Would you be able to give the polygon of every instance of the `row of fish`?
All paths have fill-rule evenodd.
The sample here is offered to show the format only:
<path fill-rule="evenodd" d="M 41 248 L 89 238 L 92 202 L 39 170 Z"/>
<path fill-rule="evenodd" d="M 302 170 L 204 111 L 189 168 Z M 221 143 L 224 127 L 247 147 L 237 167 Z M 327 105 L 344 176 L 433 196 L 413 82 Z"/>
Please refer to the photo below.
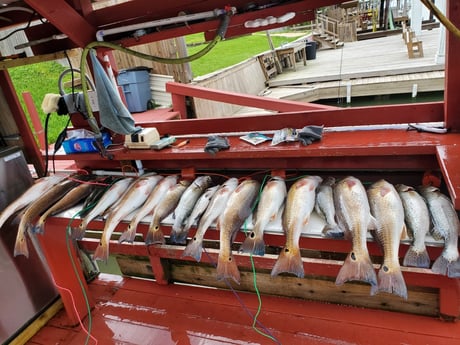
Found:
<path fill-rule="evenodd" d="M 138 224 L 149 215 L 151 219 L 145 240 L 146 244 L 166 243 L 160 224 L 171 214 L 173 220 L 170 243 L 186 244 L 190 228 L 196 224 L 196 232 L 184 249 L 183 256 L 189 256 L 200 262 L 205 232 L 214 222 L 220 232 L 220 247 L 217 268 L 217 279 L 231 278 L 239 283 L 240 275 L 232 254 L 231 246 L 236 235 L 250 215 L 253 214 L 253 227 L 240 247 L 239 251 L 256 255 L 265 255 L 265 246 L 263 235 L 268 225 L 279 217 L 286 236 L 286 242 L 272 270 L 272 276 L 287 272 L 303 278 L 304 270 L 298 241 L 310 220 L 313 210 L 324 218 L 326 225 L 323 232 L 326 236 L 351 238 L 352 250 L 348 255 L 336 279 L 338 285 L 353 280 L 368 282 L 371 286 L 371 295 L 383 290 L 407 298 L 407 290 L 400 268 L 398 254 L 399 244 L 407 229 L 413 241 L 402 263 L 406 266 L 429 267 L 430 262 L 425 245 L 425 237 L 430 232 L 437 239 L 443 239 L 445 243 L 441 256 L 434 261 L 432 271 L 455 278 L 460 276 L 458 245 L 459 222 L 457 214 L 449 198 L 434 187 L 422 187 L 417 190 L 405 185 L 394 186 L 384 180 L 374 183 L 366 190 L 358 178 L 349 176 L 337 181 L 331 177 L 324 180 L 318 176 L 305 176 L 294 182 L 288 190 L 284 178 L 274 177 L 262 185 L 257 180 L 247 179 L 241 182 L 231 177 L 220 185 L 214 185 L 210 176 L 199 176 L 193 181 L 182 179 L 178 175 L 163 176 L 152 173 L 136 178 L 123 178 L 106 180 L 102 183 L 87 176 L 67 179 L 65 175 L 42 178 L 0 214 L 0 228 L 11 215 L 21 212 L 14 255 L 28 255 L 26 236 L 27 230 L 42 231 L 46 218 L 85 200 L 79 225 L 72 229 L 72 237 L 82 239 L 89 223 L 97 217 L 104 217 L 105 224 L 99 245 L 94 254 L 95 260 L 108 260 L 109 242 L 116 227 L 132 213 L 131 220 L 119 238 L 119 242 L 134 242 Z M 367 238 L 369 230 L 382 246 L 384 255 L 382 264 L 377 276 L 367 249 Z"/>

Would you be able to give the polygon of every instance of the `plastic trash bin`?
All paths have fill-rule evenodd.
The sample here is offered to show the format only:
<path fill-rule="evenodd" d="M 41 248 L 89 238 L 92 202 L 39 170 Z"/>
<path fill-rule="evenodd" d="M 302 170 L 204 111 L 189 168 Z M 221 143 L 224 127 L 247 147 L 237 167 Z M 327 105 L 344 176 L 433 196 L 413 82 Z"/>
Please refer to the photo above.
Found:
<path fill-rule="evenodd" d="M 130 112 L 143 112 L 147 110 L 147 104 L 151 98 L 150 83 L 150 68 L 146 67 L 137 67 L 135 68 L 121 70 L 117 77 L 117 83 L 121 86 L 127 102 L 127 107 Z"/>
<path fill-rule="evenodd" d="M 308 60 L 312 60 L 316 59 L 316 53 L 317 45 L 315 41 L 309 41 L 307 42 L 306 43 L 306 59 Z"/>

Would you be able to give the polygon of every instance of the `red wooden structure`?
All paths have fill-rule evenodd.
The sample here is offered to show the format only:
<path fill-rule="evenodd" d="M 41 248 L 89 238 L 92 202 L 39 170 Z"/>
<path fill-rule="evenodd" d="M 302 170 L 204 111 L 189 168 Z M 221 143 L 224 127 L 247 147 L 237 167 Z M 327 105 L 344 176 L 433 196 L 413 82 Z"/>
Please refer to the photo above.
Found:
<path fill-rule="evenodd" d="M 281 113 L 276 115 L 223 118 L 219 119 L 163 121 L 143 125 L 156 127 L 161 134 L 172 134 L 190 140 L 186 146 L 159 151 L 126 149 L 113 152 L 113 159 L 109 160 L 97 154 L 66 155 L 56 159 L 73 159 L 80 169 L 119 169 L 125 161 L 141 160 L 145 168 L 163 171 L 178 171 L 189 177 L 199 173 L 224 171 L 238 176 L 259 171 L 285 175 L 295 171 L 323 174 L 357 174 L 364 178 L 391 177 L 391 182 L 421 183 L 425 179 L 442 178 L 457 210 L 460 210 L 460 123 L 458 90 L 460 86 L 460 40 L 448 32 L 447 39 L 445 102 L 342 109 L 312 106 L 308 109 L 286 108 L 287 103 L 279 102 Z M 140 241 L 130 244 L 111 243 L 111 253 L 147 258 L 155 282 L 102 276 L 89 283 L 85 282 L 75 247 L 68 245 L 65 228 L 70 220 L 66 218 L 54 218 L 47 222 L 44 236 L 38 236 L 56 283 L 72 292 L 72 298 L 65 292 L 61 293 L 67 315 L 61 323 L 75 325 L 88 314 L 86 295 L 98 323 L 101 342 L 125 341 L 130 333 L 138 331 L 140 327 L 129 329 L 126 324 L 142 326 L 142 322 L 150 324 L 149 334 L 161 342 L 165 328 L 168 335 L 166 343 L 190 344 L 205 339 L 231 344 L 246 343 L 270 343 L 268 339 L 252 331 L 241 307 L 237 306 L 232 292 L 171 284 L 167 265 L 178 267 L 177 261 L 192 261 L 181 257 L 183 247 L 169 245 L 148 247 Z M 438 310 L 434 315 L 417 315 L 397 311 L 399 301 L 383 302 L 380 309 L 345 306 L 348 290 L 343 286 L 344 302 L 331 304 L 263 295 L 264 307 L 260 317 L 282 344 L 368 343 L 381 344 L 405 343 L 456 344 L 460 343 L 460 324 L 456 321 L 460 314 L 460 280 L 432 274 L 430 270 L 404 268 L 403 273 L 411 291 L 437 296 Z M 49 23 L 29 28 L 27 34 L 31 41 L 58 33 L 65 33 L 69 38 L 33 47 L 36 54 L 65 49 L 75 46 L 83 47 L 93 40 L 97 29 L 122 22 L 128 24 L 173 17 L 184 7 L 195 13 L 225 7 L 226 1 L 185 1 L 179 6 L 175 2 L 156 4 L 154 10 L 150 1 L 134 1 L 93 11 L 89 1 L 25 0 L 27 4 L 48 19 Z M 208 133 L 244 132 L 258 130 L 274 130 L 286 127 L 300 128 L 313 124 L 327 127 L 352 126 L 353 130 L 335 131 L 327 130 L 321 141 L 305 147 L 296 144 L 273 147 L 266 144 L 254 147 L 239 140 L 237 135 L 229 135 L 230 149 L 211 156 L 203 151 Z M 228 36 L 245 34 L 256 30 L 244 28 L 243 22 L 259 17 L 281 16 L 288 12 L 296 12 L 296 17 L 284 25 L 313 19 L 313 9 L 341 2 L 332 0 L 304 0 L 270 5 L 271 1 L 260 1 L 262 9 L 235 14 L 228 29 Z M 166 28 L 135 39 L 118 35 L 110 37 L 126 47 L 195 32 L 205 32 L 208 37 L 213 37 L 219 21 L 214 19 L 183 26 Z M 167 86 L 173 94 L 175 110 L 184 111 L 183 96 L 235 100 L 241 104 L 257 106 L 258 99 L 239 98 L 235 94 L 210 93 L 202 89 L 171 84 Z M 304 270 L 309 277 L 322 277 L 327 281 L 337 274 L 341 260 L 305 257 Z M 347 253 L 351 247 L 348 241 L 302 237 L 301 248 L 318 252 Z M 422 133 L 407 130 L 403 125 L 417 122 L 441 122 L 451 131 L 446 134 Z M 254 257 L 255 266 L 262 276 L 272 267 L 276 256 Z M 460 26 L 460 8 L 454 0 L 448 0 L 446 14 L 455 25 Z M 24 117 L 18 117 L 17 122 L 30 146 L 32 155 L 36 146 Z M 39 333 L 32 343 L 51 343 L 59 337 L 55 328 L 54 334 Z M 252 264 L 248 255 L 235 255 L 240 270 L 250 271 Z M 284 244 L 284 236 L 268 234 L 266 240 L 267 245 L 278 248 Z M 257 307 L 257 295 L 242 292 L 244 301 L 255 314 Z M 217 251 L 210 247 L 203 259 L 211 273 Z M 124 313 L 113 315 L 127 299 L 132 303 L 147 307 L 149 311 L 126 307 Z M 79 247 L 92 252 L 97 245 L 97 239 L 86 238 L 79 242 Z M 71 336 L 69 344 L 82 343 L 83 334 Z M 103 226 L 102 221 L 94 221 L 89 227 L 99 231 Z M 211 242 L 218 237 L 215 231 L 209 231 L 206 239 Z M 439 255 L 440 247 L 429 247 L 432 257 Z M 380 251 L 370 242 L 371 254 L 378 256 Z M 0 81 L 3 87 L 8 86 L 9 80 L 7 74 Z M 243 8 L 246 2 L 237 0 L 232 5 Z M 357 126 L 389 126 L 363 130 Z M 408 246 L 402 244 L 399 255 L 403 256 Z M 371 297 L 357 294 L 365 302 Z M 306 279 L 292 284 L 308 284 Z M 20 107 L 10 101 L 12 110 Z M 146 234 L 144 224 L 139 231 Z"/>

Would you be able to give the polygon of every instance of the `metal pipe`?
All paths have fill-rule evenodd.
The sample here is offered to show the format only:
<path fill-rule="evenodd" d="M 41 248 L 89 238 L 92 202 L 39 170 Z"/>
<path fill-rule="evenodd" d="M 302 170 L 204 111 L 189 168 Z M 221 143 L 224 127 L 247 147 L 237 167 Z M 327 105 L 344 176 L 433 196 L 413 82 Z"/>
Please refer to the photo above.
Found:
<path fill-rule="evenodd" d="M 96 37 L 97 41 L 104 41 L 103 37 L 109 35 L 123 32 L 140 30 L 141 29 L 150 28 L 164 25 L 168 25 L 177 23 L 181 23 L 189 21 L 211 18 L 219 16 L 227 13 L 227 10 L 223 9 L 216 9 L 212 11 L 201 12 L 194 14 L 189 14 L 185 15 L 152 21 L 115 28 L 98 30 L 96 33 Z M 236 12 L 236 8 L 232 6 L 231 10 L 234 14 Z"/>

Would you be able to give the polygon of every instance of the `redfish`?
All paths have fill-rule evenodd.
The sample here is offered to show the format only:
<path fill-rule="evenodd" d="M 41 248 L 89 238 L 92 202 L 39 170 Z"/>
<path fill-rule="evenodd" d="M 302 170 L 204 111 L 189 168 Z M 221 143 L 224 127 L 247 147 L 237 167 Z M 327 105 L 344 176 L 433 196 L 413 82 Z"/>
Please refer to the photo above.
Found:
<path fill-rule="evenodd" d="M 183 252 L 182 256 L 192 256 L 198 263 L 201 259 L 204 235 L 213 222 L 217 221 L 227 205 L 228 199 L 238 185 L 238 179 L 234 178 L 230 178 L 222 184 L 222 185 L 215 193 L 212 197 L 206 210 L 199 221 L 195 235 L 187 245 Z"/>
<path fill-rule="evenodd" d="M 444 239 L 444 248 L 441 254 L 435 261 L 432 267 L 432 271 L 438 274 L 447 275 L 452 278 L 460 278 L 460 263 L 458 245 L 458 238 L 460 229 L 460 225 L 457 213 L 449 197 L 441 193 L 439 189 L 433 186 L 420 187 L 420 191 L 428 206 L 433 224 L 433 237 Z"/>
<path fill-rule="evenodd" d="M 187 180 L 181 180 L 176 184 L 170 187 L 162 199 L 156 207 L 155 207 L 152 218 L 145 240 L 146 245 L 153 244 L 164 244 L 165 242 L 164 235 L 160 227 L 161 223 L 167 216 L 173 212 L 179 201 L 182 195 L 190 184 L 191 182 Z"/>
<path fill-rule="evenodd" d="M 346 282 L 354 280 L 368 283 L 372 286 L 377 286 L 377 277 L 367 247 L 367 236 L 369 228 L 375 228 L 375 221 L 371 215 L 369 203 L 366 191 L 360 180 L 352 176 L 348 176 L 336 183 L 334 190 L 334 203 L 339 226 L 344 230 L 346 238 L 351 238 L 352 244 L 352 250 L 347 256 L 336 278 L 336 285 L 341 285 Z"/>
<path fill-rule="evenodd" d="M 376 228 L 375 232 L 378 240 L 382 245 L 384 254 L 383 261 L 378 273 L 378 287 L 372 286 L 371 291 L 371 296 L 381 291 L 395 294 L 407 300 L 407 288 L 400 267 L 398 254 L 400 243 L 400 239 L 405 232 L 404 211 L 400 197 L 393 185 L 384 180 L 379 180 L 370 186 L 367 191 L 371 213 L 376 220 Z"/>
<path fill-rule="evenodd" d="M 0 229 L 9 217 L 32 203 L 39 198 L 53 186 L 59 183 L 69 176 L 67 175 L 51 175 L 53 176 L 44 177 L 39 179 L 31 186 L 25 191 L 15 200 L 6 207 L 0 214 Z"/>
<path fill-rule="evenodd" d="M 78 227 L 72 228 L 72 238 L 77 239 L 82 239 L 85 234 L 87 226 L 92 220 L 99 216 L 117 201 L 122 199 L 123 194 L 127 191 L 129 187 L 133 182 L 134 178 L 129 177 L 118 180 L 112 184 L 95 205 L 91 209 L 87 215 L 83 218 Z"/>
<path fill-rule="evenodd" d="M 307 176 L 296 181 L 289 189 L 288 193 L 282 221 L 284 233 L 286 234 L 286 243 L 284 247 L 281 251 L 270 275 L 274 277 L 281 273 L 285 272 L 295 274 L 297 277 L 304 278 L 304 270 L 299 245 L 299 240 L 302 232 L 308 223 L 315 204 L 316 190 L 319 185 L 322 181 L 322 178 L 318 176 Z"/>
<path fill-rule="evenodd" d="M 165 195 L 168 189 L 177 183 L 178 177 L 177 175 L 171 175 L 159 180 L 159 181 L 150 194 L 148 198 L 142 206 L 136 213 L 125 231 L 121 235 L 119 239 L 119 243 L 125 242 L 133 242 L 135 238 L 136 234 L 136 230 L 139 223 L 143 218 L 149 214 L 152 214 L 155 208 L 159 203 Z"/>
<path fill-rule="evenodd" d="M 219 218 L 220 244 L 217 266 L 217 280 L 232 278 L 238 285 L 240 281 L 240 274 L 237 266 L 234 260 L 231 250 L 231 245 L 237 233 L 251 213 L 259 191 L 260 183 L 254 180 L 245 180 L 239 184 L 230 196 L 224 211 Z"/>
<path fill-rule="evenodd" d="M 104 229 L 98 246 L 95 251 L 93 257 L 96 260 L 102 260 L 107 262 L 109 255 L 109 242 L 112 234 L 118 224 L 127 216 L 132 212 L 142 206 L 152 191 L 158 180 L 158 175 L 153 175 L 155 176 L 139 177 L 130 186 L 128 191 L 123 195 L 122 199 L 118 205 L 110 214 L 105 223 Z"/>
<path fill-rule="evenodd" d="M 287 193 L 286 185 L 284 180 L 282 177 L 274 176 L 263 188 L 257 208 L 256 215 L 256 220 L 252 231 L 248 235 L 242 244 L 239 251 L 263 256 L 265 253 L 265 245 L 263 237 L 263 234 L 266 227 L 270 222 L 275 220 L 278 214 L 284 205 Z"/>
<path fill-rule="evenodd" d="M 171 242 L 174 243 L 185 244 L 188 232 L 184 231 L 184 224 L 187 218 L 191 213 L 196 203 L 199 198 L 211 184 L 212 180 L 210 176 L 199 176 L 192 182 L 184 192 L 180 199 L 178 204 L 174 210 L 173 215 L 174 222 L 172 226 L 170 237 Z"/>
<path fill-rule="evenodd" d="M 402 202 L 404 210 L 404 218 L 407 229 L 412 238 L 412 244 L 408 249 L 404 258 L 403 265 L 424 268 L 428 268 L 430 265 L 430 260 L 425 243 L 426 236 L 430 230 L 431 222 L 428 208 L 422 196 L 412 187 L 402 184 L 396 185 L 396 187 Z"/>

